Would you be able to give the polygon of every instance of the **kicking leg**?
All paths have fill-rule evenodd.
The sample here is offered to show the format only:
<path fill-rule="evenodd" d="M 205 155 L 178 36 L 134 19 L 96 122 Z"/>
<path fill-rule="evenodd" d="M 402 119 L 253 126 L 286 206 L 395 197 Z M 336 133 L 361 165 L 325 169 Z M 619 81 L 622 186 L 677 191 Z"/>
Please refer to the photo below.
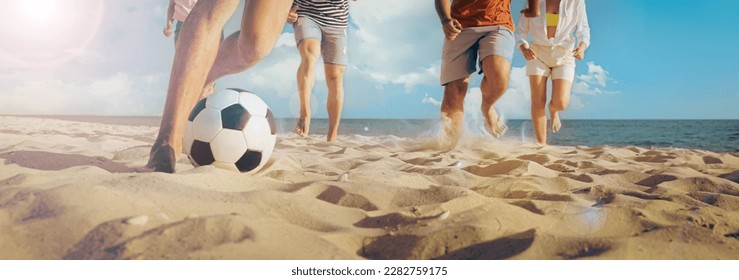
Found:
<path fill-rule="evenodd" d="M 241 30 L 230 35 L 220 45 L 219 53 L 206 81 L 205 91 L 212 87 L 216 80 L 226 75 L 242 72 L 256 64 L 270 53 L 281 33 L 286 21 L 288 13 L 292 4 L 293 0 L 246 0 L 241 25 Z M 240 1 L 222 1 L 226 2 L 238 2 Z"/>
<path fill-rule="evenodd" d="M 167 97 L 158 136 L 150 153 L 150 158 L 147 166 L 155 171 L 173 173 L 178 156 L 181 151 L 182 141 L 187 115 L 198 100 L 208 72 L 213 64 L 218 51 L 210 46 L 218 44 L 221 30 L 238 5 L 238 1 L 226 1 L 204 0 L 196 4 L 189 16 L 188 21 L 183 25 L 178 42 L 170 78 Z"/>

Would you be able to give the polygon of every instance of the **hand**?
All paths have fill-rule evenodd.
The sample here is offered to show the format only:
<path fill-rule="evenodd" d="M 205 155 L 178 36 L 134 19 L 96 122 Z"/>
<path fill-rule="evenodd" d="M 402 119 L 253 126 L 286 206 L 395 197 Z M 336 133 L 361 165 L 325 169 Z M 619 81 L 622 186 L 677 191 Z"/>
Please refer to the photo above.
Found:
<path fill-rule="evenodd" d="M 173 32 L 172 27 L 172 22 L 168 22 L 164 29 L 163 28 L 163 33 L 165 37 L 169 37 L 171 36 Z"/>
<path fill-rule="evenodd" d="M 291 9 L 288 15 L 287 20 L 288 23 L 293 24 L 297 21 L 298 17 L 298 13 L 297 12 L 299 7 L 298 5 L 294 5 Z"/>
<path fill-rule="evenodd" d="M 581 60 L 583 61 L 586 48 L 582 45 L 579 46 L 579 47 L 573 50 L 573 55 L 576 59 Z"/>
<path fill-rule="evenodd" d="M 460 23 L 455 19 L 449 19 L 443 23 L 443 31 L 447 40 L 453 40 L 458 36 L 462 29 L 462 27 Z"/>
<path fill-rule="evenodd" d="M 526 45 L 522 45 L 521 48 L 521 50 L 526 60 L 532 60 L 537 58 L 535 51 L 530 48 L 525 46 Z"/>
<path fill-rule="evenodd" d="M 540 16 L 540 12 L 539 9 L 534 9 L 528 8 L 521 10 L 521 12 L 525 17 L 531 18 L 534 18 Z"/>

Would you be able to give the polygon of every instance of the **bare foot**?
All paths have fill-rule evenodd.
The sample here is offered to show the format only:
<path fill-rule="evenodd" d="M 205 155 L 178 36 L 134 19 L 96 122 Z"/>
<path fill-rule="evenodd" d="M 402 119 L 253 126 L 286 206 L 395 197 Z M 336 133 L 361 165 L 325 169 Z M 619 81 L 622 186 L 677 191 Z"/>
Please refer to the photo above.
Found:
<path fill-rule="evenodd" d="M 177 159 L 174 149 L 170 146 L 162 145 L 155 145 L 150 153 L 150 157 L 149 161 L 146 166 L 148 168 L 156 172 L 173 173 L 175 172 L 175 166 Z"/>
<path fill-rule="evenodd" d="M 503 135 L 507 131 L 508 127 L 501 121 L 494 108 L 490 107 L 489 111 L 485 115 L 484 113 L 485 119 L 485 127 L 488 133 L 490 133 L 493 137 L 497 138 Z"/>
<path fill-rule="evenodd" d="M 562 125 L 559 116 L 557 112 L 556 112 L 552 114 L 551 119 L 551 129 L 553 133 L 559 132 L 558 131 L 561 129 Z"/>
<path fill-rule="evenodd" d="M 327 140 L 328 142 L 332 142 L 336 141 L 338 136 L 335 134 L 328 134 L 327 136 Z"/>
<path fill-rule="evenodd" d="M 310 126 L 310 118 L 307 118 L 301 117 L 296 124 L 295 133 L 302 137 L 306 137 L 308 134 Z"/>

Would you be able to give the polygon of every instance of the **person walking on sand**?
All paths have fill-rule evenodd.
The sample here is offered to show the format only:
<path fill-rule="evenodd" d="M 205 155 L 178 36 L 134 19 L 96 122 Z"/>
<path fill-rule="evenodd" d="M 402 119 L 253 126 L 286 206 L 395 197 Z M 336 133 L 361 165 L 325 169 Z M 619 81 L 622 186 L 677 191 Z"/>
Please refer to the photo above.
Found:
<path fill-rule="evenodd" d="M 280 35 L 293 0 L 246 0 L 242 14 L 241 29 L 220 42 L 219 37 L 226 23 L 236 10 L 241 1 L 200 0 L 195 5 L 183 25 L 178 41 L 170 77 L 166 100 L 159 133 L 151 150 L 147 168 L 159 172 L 174 173 L 176 162 L 182 149 L 182 142 L 187 116 L 199 99 L 206 85 L 212 85 L 219 77 L 244 71 L 254 65 L 270 53 Z"/>
<path fill-rule="evenodd" d="M 442 123 L 445 144 L 453 148 L 461 136 L 463 117 L 463 103 L 469 84 L 470 75 L 475 72 L 479 63 L 484 76 L 481 84 L 482 98 L 482 113 L 485 119 L 485 128 L 494 137 L 499 137 L 507 131 L 507 126 L 501 120 L 493 106 L 504 93 L 508 86 L 511 63 L 514 50 L 514 26 L 510 8 L 511 0 L 443 0 L 435 0 L 436 11 L 440 19 L 445 37 L 442 56 L 440 84 L 444 87 L 444 96 L 441 107 Z M 538 0 L 528 0 L 530 8 L 522 11 L 526 16 L 534 17 L 538 15 Z"/>
<path fill-rule="evenodd" d="M 296 43 L 301 57 L 301 62 L 297 72 L 298 93 L 300 98 L 300 117 L 294 131 L 301 136 L 308 136 L 311 117 L 310 100 L 315 80 L 315 69 L 320 55 L 323 59 L 325 75 L 328 90 L 327 108 L 329 119 L 329 126 L 327 141 L 331 142 L 336 140 L 343 106 L 344 91 L 343 86 L 343 77 L 348 60 L 347 49 L 347 31 L 349 12 L 349 0 L 295 0 L 295 4 L 291 10 L 287 21 L 293 25 Z"/>
<path fill-rule="evenodd" d="M 586 10 L 585 0 L 541 0 L 544 10 L 539 17 L 531 18 L 520 17 L 516 37 L 518 46 L 526 59 L 526 71 L 530 81 L 531 93 L 531 116 L 538 144 L 547 145 L 547 124 L 546 109 L 548 106 L 551 122 L 551 130 L 554 134 L 561 129 L 562 125 L 559 114 L 566 109 L 569 104 L 572 86 L 575 74 L 575 59 L 583 60 L 586 49 L 590 46 L 590 30 Z M 552 80 L 552 93 L 551 100 L 547 107 L 547 81 L 550 76 Z M 529 34 L 532 39 L 531 44 L 527 40 Z"/>

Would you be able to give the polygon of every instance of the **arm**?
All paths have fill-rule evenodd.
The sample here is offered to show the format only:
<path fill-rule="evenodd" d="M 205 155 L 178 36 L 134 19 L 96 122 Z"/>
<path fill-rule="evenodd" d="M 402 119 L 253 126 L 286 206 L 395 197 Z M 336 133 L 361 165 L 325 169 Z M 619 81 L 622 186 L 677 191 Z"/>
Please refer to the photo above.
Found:
<path fill-rule="evenodd" d="M 590 43 L 590 29 L 587 16 L 585 1 L 581 1 L 577 11 L 578 17 L 578 21 L 576 35 L 578 43 L 578 47 L 573 51 L 575 57 L 582 60 L 584 58 L 584 54 L 585 50 L 589 47 Z"/>
<path fill-rule="evenodd" d="M 299 4 L 298 3 L 294 3 L 288 15 L 287 20 L 288 23 L 293 24 L 297 21 L 299 16 L 297 12 L 299 8 Z"/>
<path fill-rule="evenodd" d="M 526 39 L 527 39 L 529 30 L 529 23 L 530 19 L 525 17 L 520 17 L 515 33 L 516 41 L 519 48 L 524 56 L 526 60 L 536 59 L 537 56 L 533 50 L 529 48 L 529 45 Z"/>
<path fill-rule="evenodd" d="M 540 4 L 539 0 L 528 0 L 528 4 L 526 8 L 520 12 L 526 16 L 524 17 L 532 18 L 540 16 Z"/>
<path fill-rule="evenodd" d="M 175 9 L 174 4 L 175 6 L 174 0 L 169 0 L 169 5 L 167 13 L 167 19 L 165 27 L 163 31 L 163 33 L 166 37 L 170 37 L 172 34 L 172 29 L 174 22 L 174 15 Z"/>
<path fill-rule="evenodd" d="M 462 27 L 460 23 L 455 19 L 451 18 L 451 4 L 450 0 L 435 0 L 435 6 L 437 13 L 442 25 L 445 36 L 447 40 L 454 40 L 461 31 Z"/>

